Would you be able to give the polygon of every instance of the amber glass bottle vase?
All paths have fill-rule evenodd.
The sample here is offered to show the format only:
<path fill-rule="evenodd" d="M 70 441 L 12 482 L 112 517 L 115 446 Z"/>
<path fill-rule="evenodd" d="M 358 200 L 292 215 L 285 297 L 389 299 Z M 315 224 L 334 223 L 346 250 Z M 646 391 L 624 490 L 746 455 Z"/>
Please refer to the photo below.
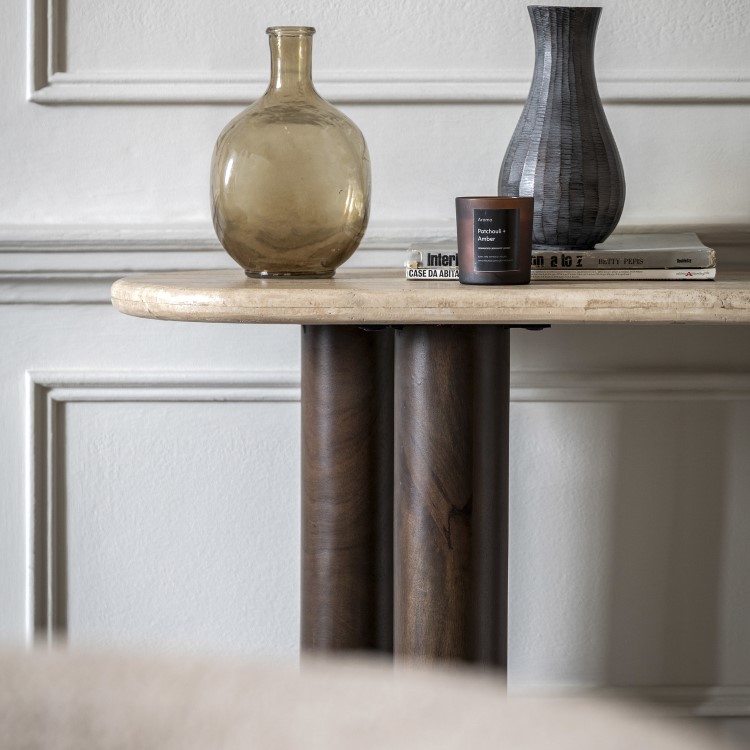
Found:
<path fill-rule="evenodd" d="M 227 253 L 252 277 L 285 277 L 328 278 L 356 250 L 365 231 L 369 213 L 371 182 L 369 155 L 365 139 L 355 123 L 319 96 L 312 83 L 311 62 L 313 27 L 274 27 L 267 29 L 271 52 L 271 81 L 264 95 L 230 122 L 219 136 L 214 151 L 211 169 L 211 199 L 214 228 Z"/>

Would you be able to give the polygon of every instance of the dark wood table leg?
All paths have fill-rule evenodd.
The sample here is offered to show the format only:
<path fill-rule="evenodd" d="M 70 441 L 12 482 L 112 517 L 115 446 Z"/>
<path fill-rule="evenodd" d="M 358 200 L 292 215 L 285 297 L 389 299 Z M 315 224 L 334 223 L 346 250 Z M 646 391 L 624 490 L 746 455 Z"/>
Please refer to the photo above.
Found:
<path fill-rule="evenodd" d="M 354 326 L 304 326 L 302 332 L 302 539 L 301 648 L 314 651 L 357 650 L 393 651 L 393 330 L 367 331 Z"/>
<path fill-rule="evenodd" d="M 499 326 L 418 326 L 397 330 L 395 349 L 395 651 L 400 656 L 422 659 L 460 659 L 505 667 L 507 635 L 507 512 L 509 364 L 509 330 Z"/>

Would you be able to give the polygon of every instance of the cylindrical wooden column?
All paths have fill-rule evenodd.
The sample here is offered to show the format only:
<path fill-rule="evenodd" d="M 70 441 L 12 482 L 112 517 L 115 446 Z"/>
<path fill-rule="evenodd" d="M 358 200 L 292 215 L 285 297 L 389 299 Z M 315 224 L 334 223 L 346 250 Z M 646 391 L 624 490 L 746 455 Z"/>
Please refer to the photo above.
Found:
<path fill-rule="evenodd" d="M 304 326 L 302 332 L 302 546 L 301 641 L 303 649 L 320 651 L 341 650 L 392 650 L 393 617 L 392 613 L 393 439 L 393 330 L 366 331 L 354 326 Z"/>
<path fill-rule="evenodd" d="M 508 541 L 508 511 L 510 364 L 509 329 L 498 326 L 476 326 L 474 334 L 474 359 L 473 491 L 472 538 L 473 570 L 472 586 L 473 594 L 473 661 L 507 668 Z"/>
<path fill-rule="evenodd" d="M 395 563 L 394 578 L 395 652 L 401 656 L 422 659 L 459 659 L 503 666 L 506 640 L 507 468 L 508 331 L 498 326 L 409 326 L 396 333 L 395 360 Z"/>

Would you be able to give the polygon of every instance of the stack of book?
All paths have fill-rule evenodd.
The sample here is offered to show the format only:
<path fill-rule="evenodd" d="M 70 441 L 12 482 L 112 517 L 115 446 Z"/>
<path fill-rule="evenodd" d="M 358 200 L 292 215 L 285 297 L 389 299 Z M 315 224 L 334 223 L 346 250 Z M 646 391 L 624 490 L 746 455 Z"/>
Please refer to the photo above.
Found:
<path fill-rule="evenodd" d="M 615 235 L 590 250 L 574 251 L 533 250 L 531 280 L 613 280 L 628 279 L 651 280 L 713 280 L 716 274 L 716 258 L 714 250 L 704 245 L 694 233 L 666 234 Z M 458 264 L 457 247 L 455 242 L 415 243 L 409 247 L 406 264 L 406 278 L 416 280 L 443 280 L 458 279 Z"/>

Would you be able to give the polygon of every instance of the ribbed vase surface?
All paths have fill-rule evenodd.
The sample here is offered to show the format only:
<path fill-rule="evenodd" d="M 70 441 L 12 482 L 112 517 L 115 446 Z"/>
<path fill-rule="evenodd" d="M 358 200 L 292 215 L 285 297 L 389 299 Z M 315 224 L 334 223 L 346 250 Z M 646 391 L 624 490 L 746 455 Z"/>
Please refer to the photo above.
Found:
<path fill-rule="evenodd" d="M 570 249 L 590 248 L 610 235 L 620 219 L 625 199 L 625 179 L 620 157 L 598 93 L 594 65 L 595 36 L 601 11 L 598 7 L 529 6 L 535 41 L 535 67 L 529 95 L 502 164 L 498 186 L 498 195 L 534 197 L 533 243 L 535 247 Z"/>

